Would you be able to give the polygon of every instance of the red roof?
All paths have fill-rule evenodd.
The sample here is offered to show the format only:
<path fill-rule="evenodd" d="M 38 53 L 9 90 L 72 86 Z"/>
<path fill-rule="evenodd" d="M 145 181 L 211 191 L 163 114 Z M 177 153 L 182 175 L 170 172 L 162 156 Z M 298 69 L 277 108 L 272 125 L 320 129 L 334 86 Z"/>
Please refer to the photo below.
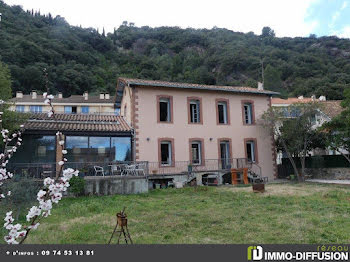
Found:
<path fill-rule="evenodd" d="M 122 116 L 113 115 L 73 114 L 56 114 L 54 119 L 48 117 L 46 113 L 39 113 L 37 114 L 32 114 L 24 125 L 26 130 L 47 130 L 54 131 L 59 129 L 61 131 L 87 131 L 110 132 L 130 132 L 132 127 L 128 124 Z"/>

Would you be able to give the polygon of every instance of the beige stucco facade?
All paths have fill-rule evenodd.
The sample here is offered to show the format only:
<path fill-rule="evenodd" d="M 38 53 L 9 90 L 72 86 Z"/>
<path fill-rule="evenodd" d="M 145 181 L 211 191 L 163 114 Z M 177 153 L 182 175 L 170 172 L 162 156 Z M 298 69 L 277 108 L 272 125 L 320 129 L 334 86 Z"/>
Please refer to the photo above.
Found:
<path fill-rule="evenodd" d="M 258 124 L 248 125 L 244 125 L 242 111 L 242 101 L 249 100 L 253 102 L 255 118 L 257 121 L 261 116 L 270 106 L 270 97 L 266 95 L 240 94 L 228 92 L 201 90 L 188 90 L 160 87 L 125 87 L 123 98 L 121 105 L 121 113 L 135 129 L 135 159 L 141 161 L 159 162 L 159 150 L 158 139 L 163 138 L 172 139 L 174 143 L 174 161 L 190 161 L 190 156 L 189 141 L 194 138 L 198 139 L 202 139 L 204 147 L 204 159 L 220 159 L 218 140 L 223 138 L 231 140 L 232 148 L 232 153 L 231 158 L 245 158 L 245 139 L 256 139 L 257 147 L 257 164 L 262 168 L 262 176 L 267 176 L 269 180 L 273 180 L 276 173 L 273 140 L 270 132 Z M 157 121 L 157 96 L 172 96 L 173 119 L 172 123 L 161 123 Z M 201 99 L 202 107 L 202 124 L 189 124 L 188 117 L 188 97 L 196 97 Z M 229 103 L 229 114 L 230 120 L 228 125 L 217 124 L 217 118 L 216 103 L 217 99 L 226 99 Z"/>

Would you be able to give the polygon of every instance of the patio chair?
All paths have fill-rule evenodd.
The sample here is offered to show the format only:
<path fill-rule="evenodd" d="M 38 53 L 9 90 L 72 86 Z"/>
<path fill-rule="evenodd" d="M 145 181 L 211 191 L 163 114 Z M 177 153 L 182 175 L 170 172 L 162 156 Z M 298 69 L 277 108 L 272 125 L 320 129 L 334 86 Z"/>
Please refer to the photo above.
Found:
<path fill-rule="evenodd" d="M 41 177 L 44 178 L 51 177 L 53 174 L 52 166 L 50 165 L 44 165 L 42 166 L 42 170 Z"/>
<path fill-rule="evenodd" d="M 103 167 L 99 166 L 94 166 L 95 176 L 99 174 L 102 174 L 102 176 L 105 176 Z"/>
<path fill-rule="evenodd" d="M 144 176 L 145 176 L 145 170 L 146 166 L 145 163 L 142 163 L 135 165 L 135 169 L 134 171 L 135 175 L 140 175 L 140 174 Z"/>

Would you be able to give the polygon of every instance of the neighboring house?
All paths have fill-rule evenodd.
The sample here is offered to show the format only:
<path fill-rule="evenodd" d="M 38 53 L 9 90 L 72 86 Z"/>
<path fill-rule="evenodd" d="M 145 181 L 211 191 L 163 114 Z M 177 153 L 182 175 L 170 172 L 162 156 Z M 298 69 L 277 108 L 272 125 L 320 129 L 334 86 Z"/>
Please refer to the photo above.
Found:
<path fill-rule="evenodd" d="M 275 161 L 276 157 L 273 139 L 270 132 L 255 122 L 271 105 L 271 96 L 278 93 L 265 90 L 245 87 L 218 86 L 143 80 L 137 79 L 119 78 L 117 86 L 117 98 L 121 113 L 135 130 L 134 159 L 138 161 L 148 161 L 150 172 L 154 174 L 167 173 L 180 173 L 185 172 L 190 168 L 201 171 L 239 167 L 238 163 L 242 160 L 261 169 L 261 175 L 273 180 L 277 175 Z"/>
<path fill-rule="evenodd" d="M 72 114 L 120 114 L 116 106 L 116 101 L 115 97 L 108 94 L 102 93 L 98 96 L 89 95 L 87 91 L 82 95 L 73 95 L 69 97 L 64 98 L 60 92 L 53 101 L 54 108 L 57 113 Z M 49 106 L 44 104 L 42 95 L 39 95 L 36 91 L 32 91 L 30 95 L 25 95 L 21 92 L 17 92 L 15 97 L 9 101 L 11 106 L 10 109 L 14 111 L 23 112 L 40 113 L 49 111 Z"/>
<path fill-rule="evenodd" d="M 331 121 L 332 118 L 338 115 L 342 112 L 343 108 L 341 106 L 341 100 L 335 100 L 327 101 L 325 96 L 321 96 L 318 100 L 314 97 L 310 98 L 306 98 L 302 97 L 285 99 L 277 98 L 272 98 L 271 102 L 273 107 L 283 108 L 285 116 L 288 117 L 297 117 L 298 112 L 291 112 L 288 107 L 293 104 L 300 103 L 305 103 L 316 102 L 320 104 L 318 112 L 319 113 L 314 116 L 313 120 L 313 128 L 317 128 L 321 127 L 325 123 Z M 325 155 L 340 154 L 328 149 L 327 149 L 325 150 L 314 150 L 308 153 L 311 155 Z M 277 163 L 280 164 L 283 157 L 287 157 L 283 153 L 279 152 L 277 155 Z"/>

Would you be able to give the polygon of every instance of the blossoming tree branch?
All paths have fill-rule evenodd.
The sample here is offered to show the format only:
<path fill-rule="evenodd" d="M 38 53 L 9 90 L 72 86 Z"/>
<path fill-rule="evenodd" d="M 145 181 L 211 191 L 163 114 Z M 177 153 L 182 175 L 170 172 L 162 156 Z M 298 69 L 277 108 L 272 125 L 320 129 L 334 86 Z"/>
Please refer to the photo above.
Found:
<path fill-rule="evenodd" d="M 22 244 L 26 239 L 31 231 L 37 229 L 42 219 L 50 215 L 53 204 L 57 204 L 62 199 L 62 195 L 68 188 L 70 186 L 69 181 L 74 176 L 78 176 L 79 171 L 69 168 L 64 170 L 64 165 L 67 160 L 64 156 L 68 153 L 65 149 L 64 135 L 59 130 L 59 125 L 57 124 L 57 131 L 56 135 L 60 149 L 62 152 L 62 158 L 57 161 L 59 169 L 56 173 L 55 179 L 49 177 L 44 179 L 43 186 L 37 194 L 37 198 L 38 204 L 31 207 L 26 216 L 27 225 L 16 223 L 12 215 L 12 211 L 6 212 L 4 227 L 8 230 L 8 234 L 3 239 L 9 244 Z M 0 170 L 0 200 L 11 196 L 11 192 L 2 192 L 1 187 L 4 181 L 13 177 L 12 173 L 6 170 L 6 167 L 10 159 L 22 143 L 21 135 L 24 130 L 24 126 L 22 124 L 19 130 L 10 135 L 8 130 L 2 128 L 2 112 L 0 112 L 0 123 L 1 133 L 4 144 L 4 149 L 0 156 L 0 161 L 1 165 Z M 56 120 L 55 112 L 52 103 L 54 96 L 47 93 L 43 93 L 44 103 L 51 106 L 47 116 Z M 45 76 L 47 78 L 46 70 L 44 70 Z M 13 147 L 9 145 L 14 144 Z"/>

